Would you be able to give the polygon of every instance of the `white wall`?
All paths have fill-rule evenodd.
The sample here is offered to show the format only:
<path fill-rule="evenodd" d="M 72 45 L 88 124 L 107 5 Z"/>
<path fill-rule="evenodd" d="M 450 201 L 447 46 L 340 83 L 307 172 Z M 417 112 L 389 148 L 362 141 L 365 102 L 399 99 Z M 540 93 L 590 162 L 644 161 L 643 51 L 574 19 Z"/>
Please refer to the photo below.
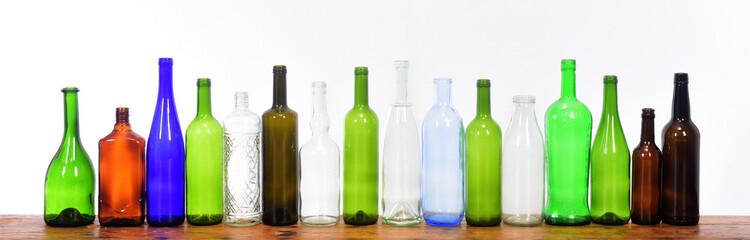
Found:
<path fill-rule="evenodd" d="M 598 126 L 602 101 L 602 75 L 615 73 L 619 78 L 620 114 L 631 150 L 638 143 L 641 107 L 656 107 L 658 133 L 670 116 L 673 72 L 689 72 L 693 120 L 702 132 L 701 214 L 749 215 L 750 192 L 744 183 L 749 165 L 746 152 L 748 130 L 742 127 L 750 117 L 747 108 L 747 70 L 750 65 L 750 1 L 536 1 L 312 1 L 45 1 L 0 1 L 0 71 L 5 87 L 0 100 L 4 103 L 0 144 L 3 155 L 0 171 L 0 213 L 41 214 L 43 207 L 43 182 L 46 169 L 59 145 L 63 129 L 62 86 L 80 87 L 81 132 L 84 146 L 97 167 L 97 140 L 109 133 L 114 125 L 114 107 L 130 106 L 134 130 L 147 138 L 155 103 L 157 88 L 157 57 L 174 57 L 175 96 L 183 130 L 196 114 L 196 78 L 212 77 L 214 114 L 220 121 L 233 107 L 233 91 L 243 89 L 250 91 L 251 109 L 259 114 L 271 106 L 272 64 L 287 64 L 289 71 L 289 105 L 300 114 L 300 144 L 308 140 L 311 111 L 310 81 L 328 81 L 332 135 L 341 145 L 344 115 L 353 103 L 353 67 L 370 66 L 370 100 L 381 121 L 381 141 L 393 95 L 394 82 L 393 59 L 410 59 L 410 96 L 419 122 L 433 102 L 433 77 L 454 78 L 454 103 L 467 125 L 475 113 L 475 79 L 492 78 L 492 114 L 504 130 L 508 127 L 512 95 L 529 94 L 537 96 L 537 115 L 541 125 L 546 108 L 560 96 L 560 58 L 578 59 L 578 95 L 594 115 L 594 129 Z"/>

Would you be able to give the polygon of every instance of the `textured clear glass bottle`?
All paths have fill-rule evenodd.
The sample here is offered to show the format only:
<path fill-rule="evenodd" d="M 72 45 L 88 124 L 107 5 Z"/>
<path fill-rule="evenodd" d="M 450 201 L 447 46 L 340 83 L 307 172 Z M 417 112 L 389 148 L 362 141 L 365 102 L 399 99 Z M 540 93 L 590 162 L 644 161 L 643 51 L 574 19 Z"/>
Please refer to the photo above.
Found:
<path fill-rule="evenodd" d="M 479 79 L 477 83 L 477 110 L 475 119 L 470 122 L 466 131 L 467 136 L 466 169 L 466 222 L 472 226 L 495 226 L 500 224 L 502 216 L 501 156 L 502 134 L 500 127 L 491 116 L 490 97 L 490 79 Z"/>
<path fill-rule="evenodd" d="M 464 214 L 464 178 L 465 148 L 465 132 L 461 117 L 451 104 L 451 79 L 435 79 L 435 102 L 432 108 L 427 112 L 422 125 L 422 212 L 426 223 L 435 226 L 456 226 L 462 222 Z"/>
<path fill-rule="evenodd" d="M 260 158 L 260 117 L 249 109 L 247 92 L 235 92 L 235 110 L 226 116 L 223 122 L 224 132 L 224 163 L 223 168 L 224 184 L 224 224 L 235 226 L 250 226 L 261 222 L 260 201 L 260 184 L 259 180 Z"/>
<path fill-rule="evenodd" d="M 607 75 L 604 79 L 604 100 L 601 120 L 591 150 L 591 213 L 592 219 L 595 223 L 616 225 L 625 224 L 630 220 L 630 159 L 629 150 L 619 117 L 617 101 L 617 76 Z"/>
<path fill-rule="evenodd" d="M 542 223 L 542 212 L 544 197 L 544 161 L 545 157 L 544 140 L 538 125 L 534 108 L 535 98 L 531 96 L 515 96 L 513 99 L 514 107 L 509 126 L 506 130 L 502 148 L 502 185 L 503 221 L 507 224 L 517 226 L 534 226 Z"/>
<path fill-rule="evenodd" d="M 420 154 L 419 131 L 417 127 L 412 108 L 412 104 L 407 101 L 408 61 L 395 61 L 394 65 L 396 73 L 396 89 L 395 100 L 392 106 L 384 140 L 383 159 L 382 192 L 383 222 L 390 225 L 403 226 L 416 224 L 421 221 L 420 215 L 421 211 L 420 204 L 421 197 L 420 182 Z"/>
<path fill-rule="evenodd" d="M 317 226 L 335 225 L 340 219 L 339 203 L 340 199 L 339 180 L 340 152 L 338 146 L 328 134 L 330 123 L 327 111 L 326 94 L 326 82 L 312 82 L 313 102 L 313 114 L 310 124 L 313 135 L 300 150 L 300 197 L 301 205 L 300 214 L 301 222 L 306 225 Z"/>

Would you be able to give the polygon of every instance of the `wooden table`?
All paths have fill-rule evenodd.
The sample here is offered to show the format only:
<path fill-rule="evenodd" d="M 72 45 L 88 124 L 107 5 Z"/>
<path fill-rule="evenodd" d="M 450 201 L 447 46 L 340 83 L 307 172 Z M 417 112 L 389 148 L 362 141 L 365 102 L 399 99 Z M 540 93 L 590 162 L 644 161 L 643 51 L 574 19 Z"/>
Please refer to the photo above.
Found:
<path fill-rule="evenodd" d="M 703 238 L 713 239 L 722 238 L 750 238 L 750 216 L 702 216 L 699 226 L 671 226 L 667 225 L 643 226 L 631 224 L 620 226 L 609 226 L 594 224 L 586 226 L 566 227 L 543 225 L 535 227 L 515 227 L 503 224 L 499 227 L 469 227 L 464 224 L 454 227 L 439 227 L 429 226 L 423 223 L 407 227 L 395 227 L 380 223 L 368 226 L 351 226 L 343 224 L 326 227 L 310 227 L 299 224 L 291 226 L 275 227 L 260 225 L 245 227 L 230 227 L 225 225 L 203 226 L 194 226 L 184 225 L 177 227 L 167 228 L 142 226 L 138 227 L 100 227 L 96 221 L 93 225 L 83 227 L 65 228 L 49 227 L 45 225 L 41 216 L 29 215 L 0 215 L 0 238 L 37 238 L 72 239 L 106 237 L 111 238 L 155 238 L 159 239 L 174 238 L 245 238 L 314 238 L 319 239 L 342 238 L 406 238 L 411 239 L 462 238 L 532 238 L 536 239 L 545 238 Z"/>

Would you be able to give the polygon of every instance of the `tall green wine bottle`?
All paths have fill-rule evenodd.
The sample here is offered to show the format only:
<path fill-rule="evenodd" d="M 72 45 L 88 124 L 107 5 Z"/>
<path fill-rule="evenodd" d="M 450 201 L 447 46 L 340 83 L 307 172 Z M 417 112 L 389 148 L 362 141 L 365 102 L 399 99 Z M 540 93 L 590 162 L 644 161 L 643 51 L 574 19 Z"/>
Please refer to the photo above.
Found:
<path fill-rule="evenodd" d="M 595 223 L 612 225 L 619 224 L 626 224 L 630 217 L 630 172 L 630 158 L 629 151 L 619 117 L 617 99 L 617 76 L 607 75 L 604 79 L 604 100 L 601 118 L 591 151 L 591 211 L 592 219 Z"/>
<path fill-rule="evenodd" d="M 491 118 L 490 97 L 490 80 L 481 79 L 477 81 L 477 107 L 476 116 L 467 127 L 466 134 L 467 138 L 466 165 L 466 223 L 473 226 L 492 226 L 499 225 L 502 219 L 501 174 L 501 138 L 502 134 L 499 125 Z"/>
<path fill-rule="evenodd" d="M 576 98 L 575 77 L 576 64 L 574 59 L 564 59 L 561 64 L 562 74 L 562 89 L 561 98 L 552 104 L 547 110 L 545 120 L 546 145 L 548 150 L 548 157 L 545 163 L 547 198 L 544 208 L 545 221 L 549 224 L 556 225 L 582 225 L 589 224 L 591 220 L 588 203 L 589 152 L 591 147 L 592 117 L 588 108 Z"/>
<path fill-rule="evenodd" d="M 94 219 L 94 206 L 93 202 L 94 190 L 94 174 L 90 158 L 83 148 L 80 138 L 78 116 L 78 88 L 72 87 L 62 88 L 64 96 L 65 133 L 62 142 L 56 154 L 49 165 L 46 176 L 45 183 L 44 220 L 47 225 L 60 227 L 81 226 L 93 223 Z"/>
<path fill-rule="evenodd" d="M 357 225 L 367 225 L 377 223 L 378 217 L 378 119 L 375 113 L 368 105 L 368 68 L 358 66 L 355 70 L 355 100 L 354 107 L 346 114 L 345 123 L 343 177 L 343 198 L 344 220 L 346 224 Z"/>
<path fill-rule="evenodd" d="M 196 117 L 189 125 L 186 132 L 186 156 L 187 200 L 187 222 L 194 225 L 209 225 L 221 223 L 223 215 L 223 130 L 218 121 L 213 118 L 211 110 L 210 79 L 202 78 L 197 81 L 198 89 L 198 109 Z"/>

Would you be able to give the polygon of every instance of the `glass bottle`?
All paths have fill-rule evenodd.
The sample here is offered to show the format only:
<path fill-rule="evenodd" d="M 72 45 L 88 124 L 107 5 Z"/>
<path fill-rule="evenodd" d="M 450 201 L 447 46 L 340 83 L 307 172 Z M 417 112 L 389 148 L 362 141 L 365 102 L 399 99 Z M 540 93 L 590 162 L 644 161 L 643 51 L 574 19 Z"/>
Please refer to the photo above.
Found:
<path fill-rule="evenodd" d="M 337 224 L 340 218 L 339 205 L 340 197 L 339 192 L 339 170 L 340 152 L 338 146 L 328 134 L 330 123 L 327 112 L 326 93 L 326 82 L 312 82 L 313 104 L 313 114 L 310 124 L 312 136 L 300 150 L 300 162 L 301 166 L 300 183 L 301 210 L 300 208 L 301 222 L 306 225 L 317 226 L 325 226 Z"/>
<path fill-rule="evenodd" d="M 64 105 L 65 127 L 64 136 L 60 147 L 48 167 L 45 182 L 44 220 L 47 225 L 61 227 L 82 226 L 92 224 L 94 220 L 94 205 L 93 201 L 94 187 L 94 174 L 90 158 L 83 148 L 80 138 L 78 116 L 78 95 L 79 89 L 75 87 L 67 87 L 62 89 L 64 97 Z"/>
<path fill-rule="evenodd" d="M 561 98 L 552 104 L 546 112 L 545 122 L 546 144 L 549 158 L 545 161 L 546 201 L 544 208 L 544 215 L 546 223 L 554 225 L 585 225 L 590 223 L 591 217 L 588 205 L 588 196 L 589 154 L 591 147 L 592 117 L 590 112 L 586 106 L 576 98 L 575 77 L 576 62 L 572 59 L 564 59 L 561 64 L 562 74 L 562 83 Z"/>
<path fill-rule="evenodd" d="M 290 225 L 297 223 L 298 219 L 299 183 L 298 135 L 297 113 L 287 106 L 286 95 L 286 66 L 278 65 L 273 67 L 274 81 L 273 106 L 262 115 L 263 166 L 262 199 L 263 209 L 262 220 L 263 224 L 275 226 Z"/>
<path fill-rule="evenodd" d="M 421 198 L 420 181 L 420 152 L 419 133 L 414 116 L 411 103 L 407 101 L 407 93 L 408 61 L 395 61 L 394 65 L 396 73 L 396 98 L 392 106 L 385 135 L 383 153 L 383 165 L 382 192 L 383 222 L 390 225 L 401 226 L 413 225 L 421 222 L 421 211 L 420 202 Z"/>
<path fill-rule="evenodd" d="M 187 220 L 190 225 L 211 225 L 221 223 L 223 216 L 223 134 L 223 130 L 219 122 L 212 117 L 211 107 L 210 78 L 201 78 L 197 80 L 198 92 L 197 116 L 189 124 L 186 133 L 186 190 Z"/>
<path fill-rule="evenodd" d="M 604 97 L 602 115 L 597 132 L 591 150 L 591 214 L 593 222 L 601 224 L 618 225 L 628 223 L 630 216 L 630 159 L 629 150 L 619 117 L 617 99 L 617 76 L 607 75 L 604 79 Z"/>
<path fill-rule="evenodd" d="M 466 221 L 469 226 L 495 226 L 500 224 L 502 215 L 501 180 L 501 144 L 501 129 L 491 116 L 490 97 L 490 80 L 480 78 L 477 82 L 477 111 L 475 119 L 471 121 L 466 130 L 467 137 L 466 142 L 467 146 L 466 159 Z"/>
<path fill-rule="evenodd" d="M 112 132 L 99 141 L 99 201 L 98 218 L 101 226 L 137 226 L 142 225 L 145 217 L 144 213 L 145 167 L 145 139 L 133 131 L 129 122 L 129 108 L 119 106 L 116 110 L 116 123 Z"/>
<path fill-rule="evenodd" d="M 674 88 L 672 118 L 665 126 L 663 130 L 663 153 L 662 164 L 661 214 L 662 222 L 671 225 L 696 225 L 699 221 L 699 177 L 700 155 L 700 132 L 691 119 L 688 86 L 688 73 L 674 73 Z"/>
<path fill-rule="evenodd" d="M 435 226 L 456 226 L 462 222 L 464 214 L 464 175 L 465 153 L 465 132 L 461 117 L 451 104 L 451 89 L 452 79 L 440 78 L 434 80 L 435 88 L 435 103 L 425 116 L 422 126 L 422 212 L 426 223 Z"/>
<path fill-rule="evenodd" d="M 506 131 L 502 148 L 502 203 L 503 221 L 507 224 L 517 226 L 534 226 L 542 223 L 542 212 L 544 195 L 544 162 L 545 156 L 544 141 L 536 119 L 534 107 L 535 97 L 520 95 L 513 98 L 514 107 L 509 126 Z"/>
<path fill-rule="evenodd" d="M 184 222 L 185 214 L 184 210 L 185 164 L 185 151 L 182 134 L 176 109 L 172 84 L 172 72 L 173 60 L 169 58 L 160 58 L 159 63 L 159 87 L 158 96 L 147 145 L 147 178 L 146 185 L 147 211 L 147 221 L 150 226 L 175 226 L 180 225 Z"/>
<path fill-rule="evenodd" d="M 345 116 L 343 175 L 343 216 L 345 224 L 358 225 L 365 225 L 376 224 L 378 217 L 378 119 L 375 113 L 368 105 L 368 67 L 355 67 L 355 99 L 353 108 Z"/>
<path fill-rule="evenodd" d="M 223 122 L 224 132 L 224 215 L 223 223 L 232 226 L 250 226 L 261 222 L 260 201 L 260 184 L 259 180 L 260 160 L 260 117 L 249 110 L 247 92 L 236 92 L 235 97 L 235 110 L 228 115 Z"/>
<path fill-rule="evenodd" d="M 659 224 L 660 221 L 659 210 L 660 186 L 659 181 L 659 169 L 661 153 L 654 140 L 654 109 L 650 108 L 642 108 L 642 122 L 641 139 L 638 145 L 633 151 L 633 166 L 632 179 L 633 183 L 632 192 L 632 203 L 631 216 L 633 224 L 646 225 Z"/>

